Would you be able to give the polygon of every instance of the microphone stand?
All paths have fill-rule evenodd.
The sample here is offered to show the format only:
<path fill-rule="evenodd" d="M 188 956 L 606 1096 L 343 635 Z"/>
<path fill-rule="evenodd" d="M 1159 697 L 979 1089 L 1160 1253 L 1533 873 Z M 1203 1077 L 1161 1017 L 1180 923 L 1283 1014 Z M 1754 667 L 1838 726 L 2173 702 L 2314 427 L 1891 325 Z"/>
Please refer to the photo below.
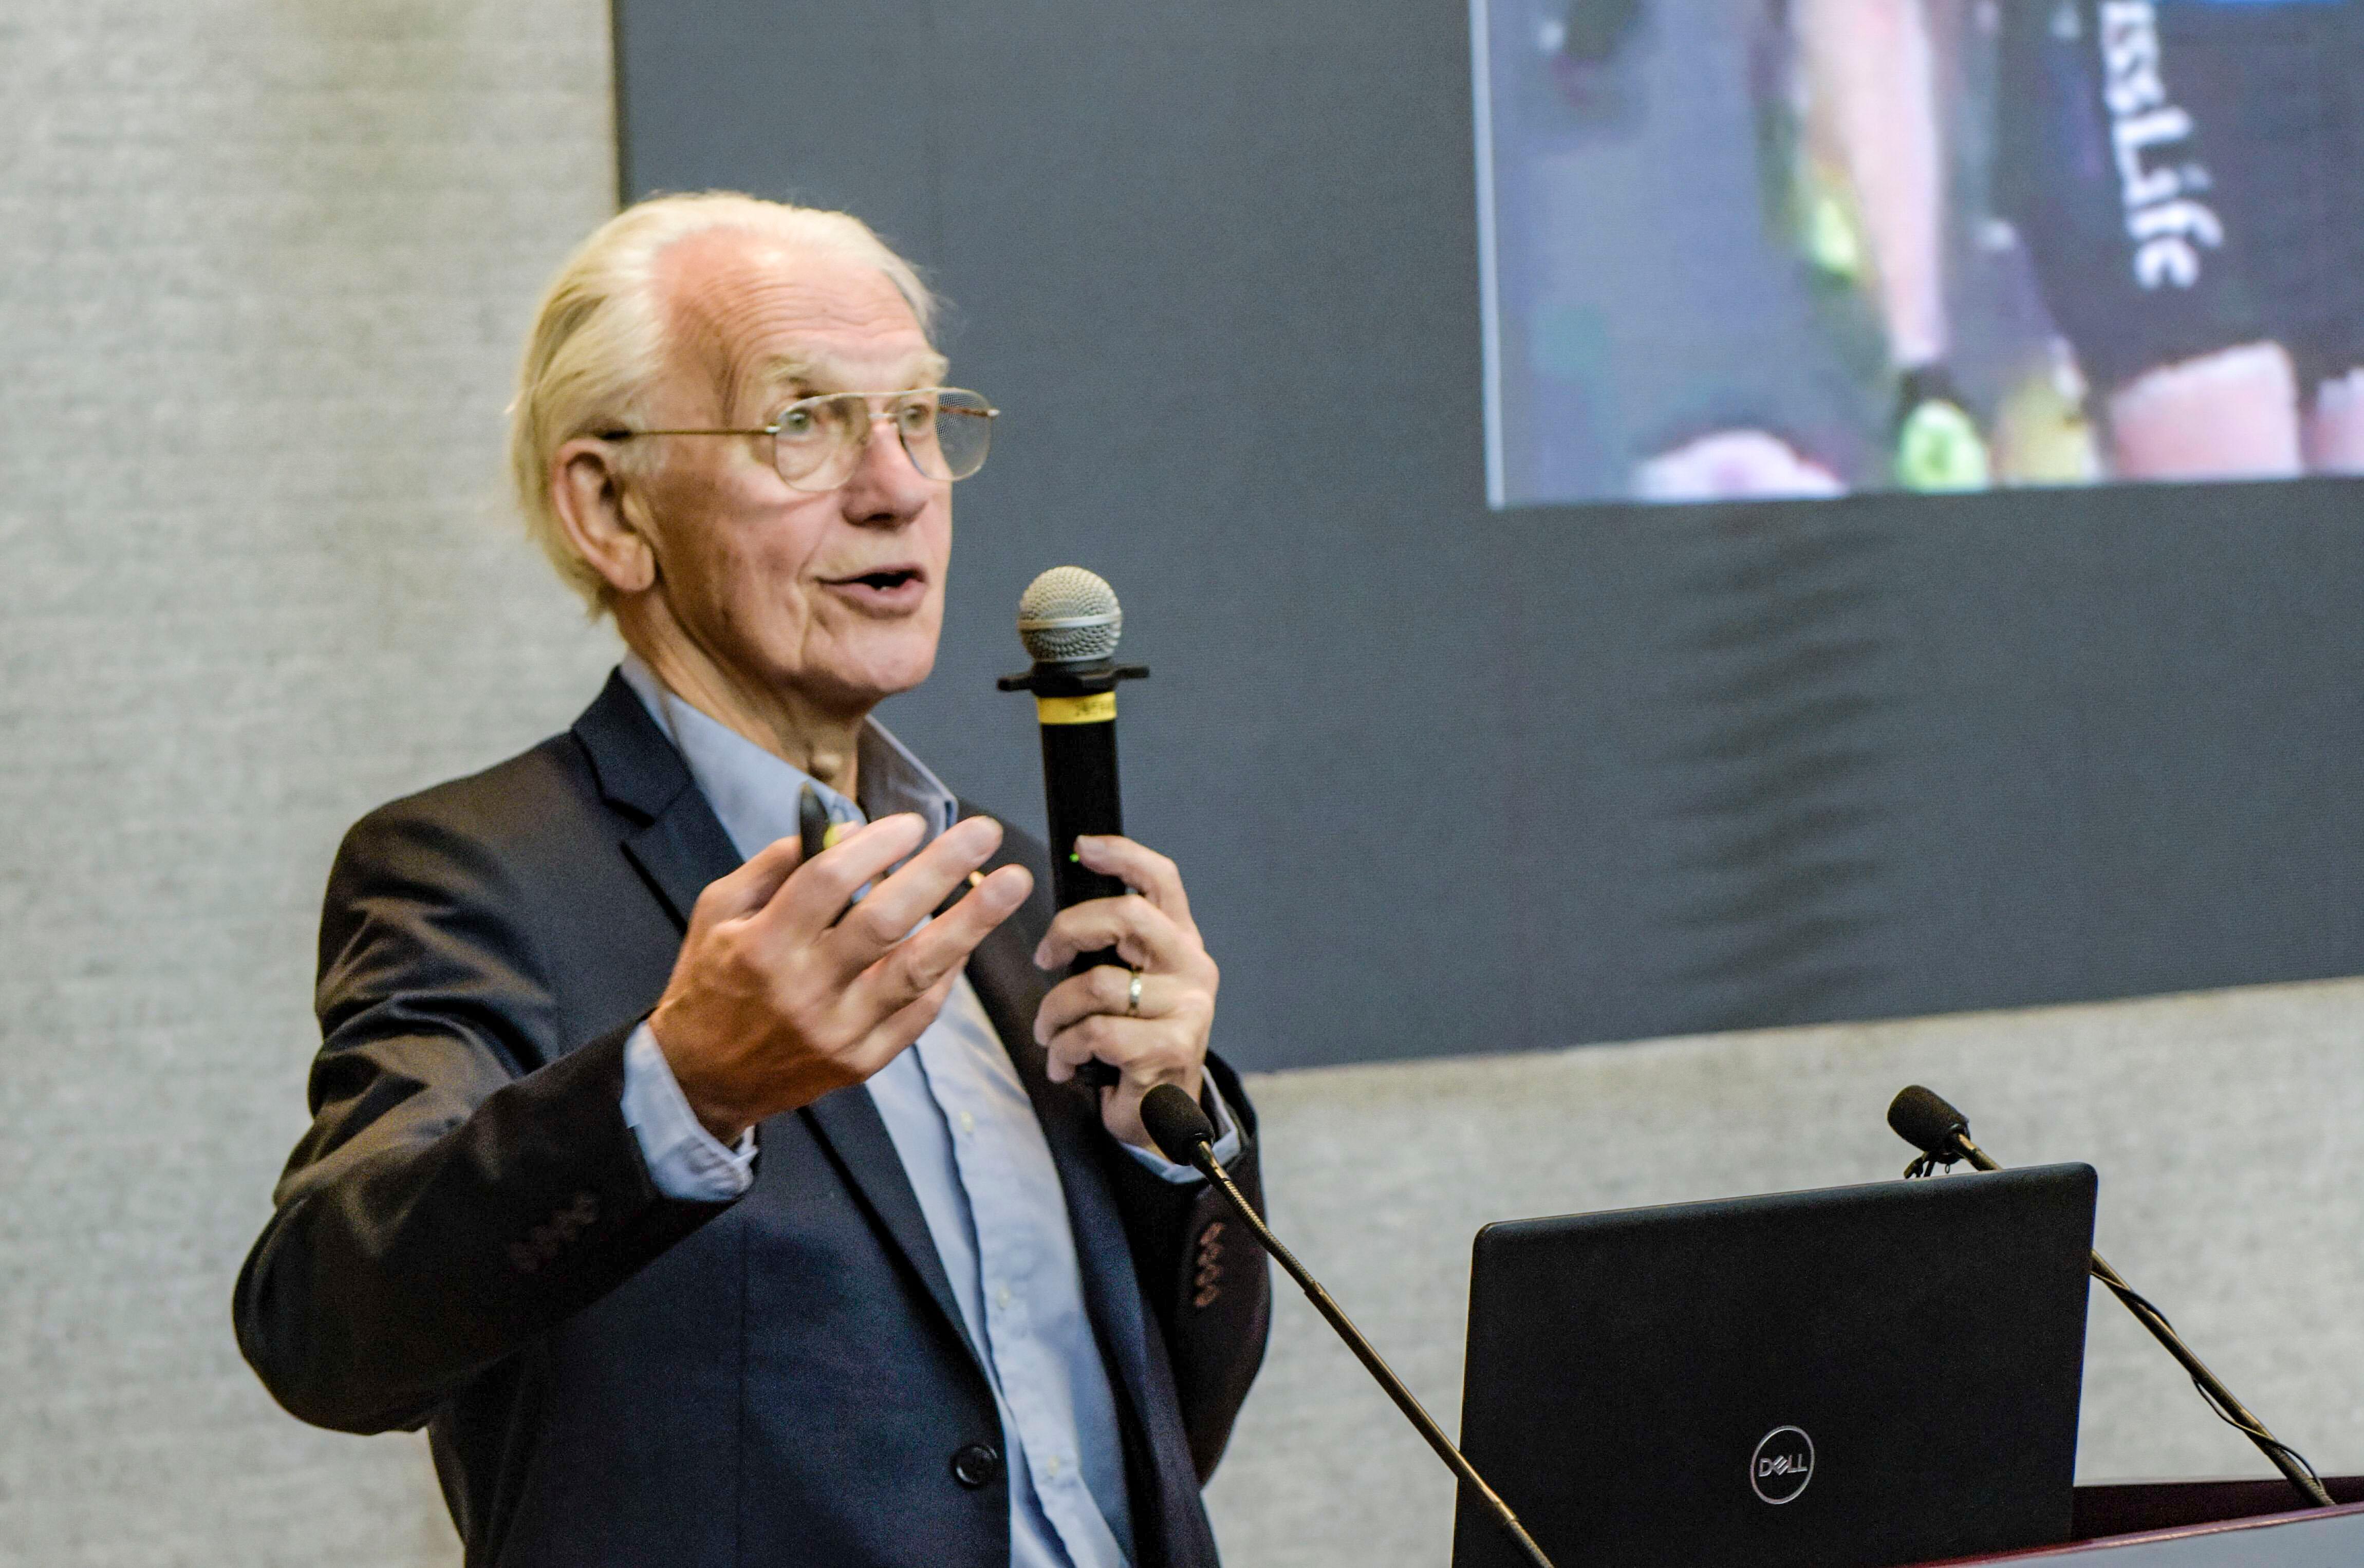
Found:
<path fill-rule="evenodd" d="M 1269 1229 L 1213 1156 L 1210 1145 L 1203 1138 L 1193 1140 L 1190 1163 L 1213 1184 L 1269 1254 L 1292 1279 L 1449 1469 L 1479 1497 L 1514 1540 L 1526 1560 L 1537 1568 L 1554 1566 L 1509 1507 L 1476 1470 L 1336 1303 Z"/>
<path fill-rule="evenodd" d="M 2227 1421 L 2252 1441 L 2312 1506 L 2328 1507 L 2336 1505 L 2317 1477 L 2247 1409 L 2183 1341 L 2161 1311 L 2131 1287 L 2095 1250 L 2091 1254 L 2090 1273 L 2110 1289 L 2191 1376 L 2202 1394 Z M 1951 1132 L 1960 1157 L 1981 1172 L 1995 1172 L 2002 1167 L 1971 1140 L 1966 1129 L 1958 1127 Z"/>

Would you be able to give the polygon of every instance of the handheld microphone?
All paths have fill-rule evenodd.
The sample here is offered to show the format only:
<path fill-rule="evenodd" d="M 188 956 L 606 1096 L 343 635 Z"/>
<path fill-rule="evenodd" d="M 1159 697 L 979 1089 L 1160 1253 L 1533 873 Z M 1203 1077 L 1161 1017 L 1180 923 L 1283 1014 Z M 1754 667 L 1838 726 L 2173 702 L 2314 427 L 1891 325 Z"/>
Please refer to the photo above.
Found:
<path fill-rule="evenodd" d="M 1082 864 L 1074 847 L 1077 835 L 1121 835 L 1122 827 L 1116 735 L 1116 684 L 1148 676 L 1147 667 L 1112 662 L 1123 622 L 1117 595 L 1104 579 L 1080 567 L 1062 566 L 1039 574 L 1020 596 L 1018 632 L 1033 665 L 1026 672 L 998 679 L 998 690 L 1033 693 L 1040 724 L 1054 906 L 1059 908 L 1130 891 L 1121 880 L 1094 873 Z M 1120 1074 L 1112 1065 L 1093 1060 L 1079 1068 L 1077 1078 L 1094 1089 L 1117 1084 Z M 1099 966 L 1126 967 L 1113 949 L 1081 954 L 1070 967 L 1071 974 Z"/>
<path fill-rule="evenodd" d="M 2309 1462 L 2271 1433 L 2186 1345 L 2161 1310 L 2133 1289 L 2095 1250 L 2089 1262 L 2091 1274 L 2112 1291 L 2186 1371 L 2218 1418 L 2249 1439 L 2312 1506 L 2329 1507 L 2335 1504 Z M 1997 1171 L 2001 1166 L 1970 1139 L 1967 1118 L 1946 1099 L 1916 1084 L 1898 1093 L 1888 1110 L 1889 1126 L 1923 1153 L 1905 1169 L 1906 1177 L 1925 1176 L 1964 1160 L 1979 1171 Z"/>
<path fill-rule="evenodd" d="M 1552 1568 L 1551 1562 L 1506 1503 L 1479 1474 L 1330 1296 L 1275 1235 L 1212 1155 L 1215 1129 L 1193 1096 L 1173 1084 L 1161 1084 L 1146 1093 L 1140 1109 L 1145 1129 L 1168 1161 L 1195 1167 L 1220 1193 L 1272 1258 L 1278 1262 L 1444 1463 L 1503 1525 L 1528 1561 L 1539 1568 Z"/>

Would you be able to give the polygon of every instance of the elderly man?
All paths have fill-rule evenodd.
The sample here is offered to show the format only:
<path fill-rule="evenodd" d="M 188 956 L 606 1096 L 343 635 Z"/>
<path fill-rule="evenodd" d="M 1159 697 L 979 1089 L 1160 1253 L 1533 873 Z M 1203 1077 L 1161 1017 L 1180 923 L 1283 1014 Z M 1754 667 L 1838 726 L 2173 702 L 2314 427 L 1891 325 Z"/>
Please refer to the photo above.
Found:
<path fill-rule="evenodd" d="M 1081 859 L 1135 891 L 1051 915 L 1042 849 L 961 804 L 868 714 L 931 671 L 950 558 L 950 485 L 982 462 L 991 409 L 943 381 L 920 279 L 855 219 L 736 195 L 642 203 L 603 227 L 563 269 L 541 310 L 513 415 L 512 462 L 528 520 L 563 573 L 617 624 L 630 654 L 572 729 L 503 764 L 373 812 L 348 835 L 329 882 L 320 940 L 313 1114 L 236 1290 L 239 1342 L 276 1398 L 307 1421 L 360 1433 L 425 1424 L 470 1564 L 1016 1564 L 1022 1568 L 1214 1562 L 1200 1493 L 1260 1361 L 1270 1303 L 1263 1260 L 1223 1227 L 1205 1184 L 1149 1150 L 1137 1110 L 1147 1088 L 1169 1081 L 1202 1096 L 1233 1169 L 1254 1185 L 1254 1118 L 1235 1076 L 1206 1052 L 1218 982 L 1173 864 L 1126 839 L 1082 840 Z M 841 828 L 808 864 L 796 837 L 800 793 L 814 788 Z M 1111 948 L 1127 962 L 1052 983 L 1076 955 Z M 1095 1058 L 1120 1070 L 1116 1087 L 1086 1088 L 1076 1070 Z"/>

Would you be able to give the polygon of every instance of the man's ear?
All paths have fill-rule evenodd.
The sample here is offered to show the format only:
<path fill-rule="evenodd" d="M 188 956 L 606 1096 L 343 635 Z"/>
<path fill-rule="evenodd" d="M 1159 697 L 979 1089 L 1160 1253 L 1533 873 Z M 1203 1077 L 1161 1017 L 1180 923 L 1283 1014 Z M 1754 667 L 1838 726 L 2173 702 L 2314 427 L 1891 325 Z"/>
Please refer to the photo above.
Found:
<path fill-rule="evenodd" d="M 652 546 L 632 514 L 645 511 L 627 493 L 612 443 L 591 438 L 580 438 L 564 443 L 553 456 L 549 471 L 550 498 L 572 548 L 619 595 L 634 595 L 654 585 L 658 573 Z"/>

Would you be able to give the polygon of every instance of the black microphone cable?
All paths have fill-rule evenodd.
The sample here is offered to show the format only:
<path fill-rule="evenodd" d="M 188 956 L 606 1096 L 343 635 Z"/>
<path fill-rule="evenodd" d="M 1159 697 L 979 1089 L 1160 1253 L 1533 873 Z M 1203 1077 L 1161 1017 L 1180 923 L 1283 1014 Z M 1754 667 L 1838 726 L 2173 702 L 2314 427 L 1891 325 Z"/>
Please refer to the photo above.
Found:
<path fill-rule="evenodd" d="M 2244 1410 L 2228 1409 L 2211 1388 L 2194 1373 L 2191 1381 L 2218 1418 L 2253 1441 L 2271 1458 L 2280 1453 L 2297 1465 L 2318 1488 L 2323 1488 L 2319 1473 L 2303 1455 L 2280 1440 Z M 2171 1334 L 2177 1332 L 2165 1313 L 2111 1271 L 2105 1275 L 2102 1271 L 2109 1266 L 2096 1256 L 2095 1276 L 2107 1286 L 2140 1318 L 2154 1318 Z M 2332 1505 L 2326 1488 L 2320 1499 L 2309 1498 L 2322 1506 Z"/>
<path fill-rule="evenodd" d="M 2129 1285 L 2095 1250 L 2090 1255 L 2090 1272 L 2120 1299 L 2185 1371 L 2214 1415 L 2250 1440 L 2313 1507 L 2336 1506 L 2312 1463 L 2282 1441 L 2246 1407 L 2185 1343 L 2164 1313 Z M 1970 1138 L 1966 1118 L 1947 1101 L 1923 1085 L 1912 1084 L 1898 1093 L 1888 1110 L 1890 1129 L 1923 1152 L 1905 1168 L 1906 1178 L 1925 1177 L 1964 1160 L 1984 1173 L 2002 1168 Z"/>

